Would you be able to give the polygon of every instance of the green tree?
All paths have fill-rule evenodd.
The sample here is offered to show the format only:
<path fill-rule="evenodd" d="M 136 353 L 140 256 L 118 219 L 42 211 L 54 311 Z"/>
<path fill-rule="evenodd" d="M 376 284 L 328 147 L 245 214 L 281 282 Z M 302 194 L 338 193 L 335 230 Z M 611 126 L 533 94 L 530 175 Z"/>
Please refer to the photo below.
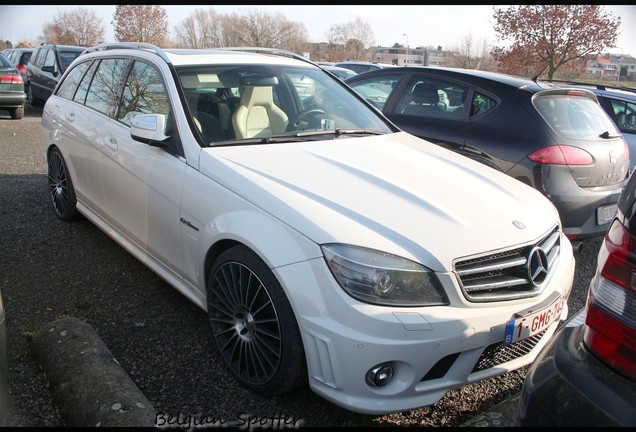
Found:
<path fill-rule="evenodd" d="M 494 29 L 500 42 L 507 43 L 510 45 L 494 47 L 493 54 L 502 71 L 519 75 L 537 75 L 546 71 L 548 79 L 552 79 L 557 70 L 567 64 L 591 54 L 602 52 L 604 48 L 615 46 L 621 19 L 603 11 L 602 6 L 596 5 L 527 5 L 511 6 L 504 9 L 495 9 L 493 17 L 495 22 Z"/>

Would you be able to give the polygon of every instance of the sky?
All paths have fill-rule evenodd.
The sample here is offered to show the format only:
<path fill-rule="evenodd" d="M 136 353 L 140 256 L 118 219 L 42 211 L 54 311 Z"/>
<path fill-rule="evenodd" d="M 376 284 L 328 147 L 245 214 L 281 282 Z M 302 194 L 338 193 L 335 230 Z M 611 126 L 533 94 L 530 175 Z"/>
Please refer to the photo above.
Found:
<path fill-rule="evenodd" d="M 411 47 L 426 46 L 442 46 L 442 50 L 459 46 L 464 37 L 470 35 L 475 42 L 485 41 L 489 44 L 498 43 L 493 28 L 493 10 L 504 5 L 428 5 L 424 6 L 404 5 L 359 6 L 349 5 L 317 5 L 293 6 L 271 5 L 265 6 L 249 5 L 161 5 L 166 9 L 171 38 L 174 34 L 174 27 L 197 9 L 206 10 L 211 7 L 219 13 L 241 13 L 251 9 L 275 13 L 280 11 L 290 21 L 303 23 L 308 31 L 310 42 L 324 42 L 326 33 L 331 25 L 342 25 L 359 18 L 370 26 L 374 33 L 376 46 L 391 46 L 396 43 Z M 17 6 L 0 6 L 0 40 L 10 40 L 16 44 L 23 40 L 36 41 L 42 30 L 43 24 L 59 13 L 76 8 L 80 5 L 38 6 L 21 4 Z M 608 50 L 609 52 L 636 55 L 636 6 L 603 5 L 605 11 L 622 19 L 617 44 L 619 48 Z M 116 5 L 81 6 L 93 10 L 102 18 L 106 31 L 105 42 L 115 42 L 112 21 Z"/>

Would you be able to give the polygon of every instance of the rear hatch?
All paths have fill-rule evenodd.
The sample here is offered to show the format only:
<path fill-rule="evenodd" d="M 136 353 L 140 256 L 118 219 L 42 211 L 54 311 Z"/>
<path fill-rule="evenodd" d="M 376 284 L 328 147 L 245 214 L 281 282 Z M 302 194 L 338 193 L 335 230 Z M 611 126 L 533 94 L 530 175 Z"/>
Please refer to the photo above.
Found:
<path fill-rule="evenodd" d="M 598 103 L 595 95 L 588 90 L 566 88 L 541 91 L 535 94 L 532 101 L 534 106 L 550 127 L 557 143 L 575 181 L 581 188 L 592 188 L 614 186 L 624 181 L 628 175 L 630 154 L 625 140 L 615 124 Z"/>

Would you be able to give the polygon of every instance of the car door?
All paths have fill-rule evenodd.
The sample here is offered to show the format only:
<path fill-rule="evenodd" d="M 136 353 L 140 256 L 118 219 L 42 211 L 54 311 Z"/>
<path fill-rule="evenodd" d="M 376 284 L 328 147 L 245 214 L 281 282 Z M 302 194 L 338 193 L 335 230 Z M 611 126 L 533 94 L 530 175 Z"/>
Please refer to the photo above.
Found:
<path fill-rule="evenodd" d="M 157 261 L 172 272 L 180 274 L 182 266 L 182 252 L 180 237 L 180 198 L 186 167 L 185 157 L 172 153 L 159 146 L 152 146 L 132 139 L 130 129 L 133 119 L 140 114 L 156 114 L 171 115 L 170 102 L 160 70 L 150 63 L 135 60 L 127 72 L 121 96 L 103 138 L 103 154 L 101 170 L 101 180 L 105 198 L 105 214 L 112 226 L 137 247 L 146 259 Z"/>

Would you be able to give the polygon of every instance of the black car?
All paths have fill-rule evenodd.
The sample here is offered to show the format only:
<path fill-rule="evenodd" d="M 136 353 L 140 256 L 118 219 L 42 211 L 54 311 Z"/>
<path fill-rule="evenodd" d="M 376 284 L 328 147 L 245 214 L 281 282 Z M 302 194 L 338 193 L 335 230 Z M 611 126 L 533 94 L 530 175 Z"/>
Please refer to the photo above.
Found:
<path fill-rule="evenodd" d="M 344 81 L 380 110 L 401 129 L 481 162 L 536 188 L 550 198 L 559 211 L 566 234 L 580 247 L 580 240 L 604 235 L 616 211 L 616 203 L 628 176 L 629 154 L 625 140 L 612 120 L 602 109 L 593 93 L 583 89 L 565 88 L 520 77 L 484 71 L 435 67 L 397 67 L 365 72 Z"/>
<path fill-rule="evenodd" d="M 24 84 L 21 76 L 16 67 L 2 54 L 0 54 L 0 110 L 4 110 L 8 111 L 12 119 L 22 119 L 24 115 L 24 108 L 26 97 L 24 90 Z"/>
<path fill-rule="evenodd" d="M 603 240 L 598 256 L 596 272 L 590 283 L 586 306 L 558 330 L 529 368 L 520 397 L 517 425 L 549 427 L 636 426 L 636 293 L 635 289 L 636 257 L 636 176 L 632 175 L 618 202 L 618 212 Z"/>
<path fill-rule="evenodd" d="M 16 48 L 10 50 L 6 57 L 15 65 L 17 69 L 20 73 L 22 77 L 26 91 L 28 84 L 28 76 L 26 67 L 34 50 L 33 48 Z"/>
<path fill-rule="evenodd" d="M 48 43 L 43 43 L 36 47 L 27 65 L 28 82 L 26 89 L 29 103 L 33 106 L 40 106 L 49 98 L 65 70 L 86 48 L 84 47 L 68 45 L 59 45 Z"/>
<path fill-rule="evenodd" d="M 552 80 L 551 82 L 566 86 L 574 86 L 588 89 L 594 93 L 602 107 L 614 121 L 623 135 L 628 144 L 630 151 L 630 172 L 636 168 L 636 89 L 580 82 Z"/>

